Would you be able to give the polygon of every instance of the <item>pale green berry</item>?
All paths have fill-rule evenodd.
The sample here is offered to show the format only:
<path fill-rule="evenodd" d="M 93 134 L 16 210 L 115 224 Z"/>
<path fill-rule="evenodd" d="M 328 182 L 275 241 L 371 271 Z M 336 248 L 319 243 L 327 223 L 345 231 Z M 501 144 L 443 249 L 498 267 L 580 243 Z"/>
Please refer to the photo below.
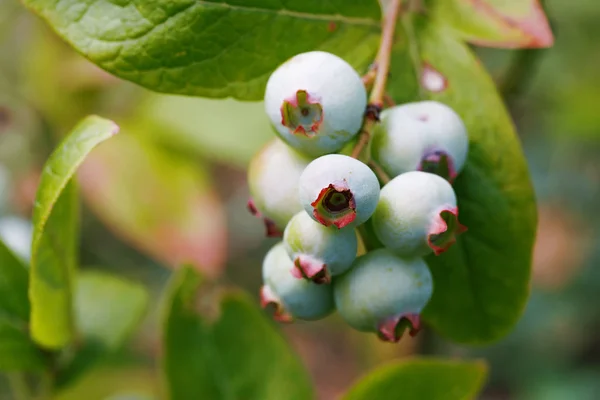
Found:
<path fill-rule="evenodd" d="M 406 172 L 418 170 L 435 173 L 452 182 L 464 166 L 468 151 L 468 137 L 465 125 L 460 117 L 453 109 L 442 103 L 434 101 L 422 101 L 397 106 L 384 110 L 381 115 L 381 123 L 376 127 L 372 148 L 373 159 L 380 164 L 390 176 L 394 177 Z"/>
<path fill-rule="evenodd" d="M 323 318 L 334 311 L 333 290 L 331 285 L 319 285 L 311 281 L 294 277 L 292 272 L 296 267 L 284 248 L 283 243 L 280 242 L 269 250 L 263 262 L 263 280 L 264 284 L 261 290 L 261 304 L 265 307 L 269 304 L 276 305 L 275 319 L 282 321 L 289 321 L 294 319 L 315 320 Z"/>
<path fill-rule="evenodd" d="M 321 155 L 338 151 L 360 130 L 367 101 L 367 94 L 360 76 L 346 61 L 335 55 L 321 51 L 312 51 L 294 56 L 276 69 L 268 80 L 265 93 L 265 110 L 274 128 L 283 140 L 304 153 L 315 157 Z"/>
<path fill-rule="evenodd" d="M 298 198 L 298 186 L 300 175 L 310 160 L 298 153 L 277 138 L 270 142 L 253 157 L 248 169 L 248 182 L 251 198 L 249 205 L 250 210 L 258 216 L 263 218 L 267 227 L 268 236 L 277 236 L 277 232 L 283 232 L 288 221 L 299 211 L 303 209 Z"/>
<path fill-rule="evenodd" d="M 420 330 L 420 313 L 431 297 L 433 289 L 432 276 L 422 258 L 402 258 L 385 249 L 377 249 L 357 258 L 350 270 L 333 280 L 335 304 L 339 314 L 348 324 L 359 331 L 376 332 L 382 340 L 397 342 L 401 337 L 407 326 L 412 337 Z"/>
<path fill-rule="evenodd" d="M 332 277 L 345 272 L 350 266 L 356 257 L 358 247 L 357 234 L 353 229 L 338 229 L 324 226 L 309 216 L 304 210 L 292 217 L 285 230 L 283 242 L 287 252 L 293 261 L 295 266 L 293 272 L 295 277 L 309 279 L 317 283 L 330 283 Z"/>
<path fill-rule="evenodd" d="M 402 256 L 423 256 L 433 251 L 437 255 L 448 249 L 456 240 L 456 236 L 467 229 L 458 222 L 458 210 L 456 196 L 449 182 L 435 174 L 418 171 L 414 171 L 399 175 L 393 179 L 382 188 L 378 205 L 372 219 L 372 227 L 377 237 L 385 247 Z"/>
<path fill-rule="evenodd" d="M 348 156 L 335 154 L 320 157 L 312 161 L 304 170 L 299 181 L 299 191 L 300 201 L 307 213 L 317 221 L 326 226 L 333 225 L 338 228 L 353 227 L 360 225 L 370 218 L 376 208 L 379 197 L 380 186 L 376 176 L 370 168 L 360 161 Z"/>

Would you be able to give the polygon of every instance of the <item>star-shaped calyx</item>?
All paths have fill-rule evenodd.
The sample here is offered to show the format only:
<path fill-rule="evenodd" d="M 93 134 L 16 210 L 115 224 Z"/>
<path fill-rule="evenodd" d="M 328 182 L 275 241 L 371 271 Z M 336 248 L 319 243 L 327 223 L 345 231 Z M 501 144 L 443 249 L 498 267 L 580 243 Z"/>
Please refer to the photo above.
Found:
<path fill-rule="evenodd" d="M 323 109 L 318 97 L 310 94 L 305 90 L 298 90 L 295 94 L 284 100 L 281 109 L 281 113 L 282 119 L 281 123 L 289 129 L 291 133 L 301 135 L 308 137 L 313 137 L 319 133 L 320 126 L 323 120 Z"/>
<path fill-rule="evenodd" d="M 356 206 L 353 194 L 346 184 L 331 184 L 321 190 L 317 198 L 311 205 L 313 208 L 313 215 L 317 221 L 326 226 L 333 225 L 340 229 L 353 222 L 356 217 Z"/>
<path fill-rule="evenodd" d="M 468 229 L 458 221 L 458 208 L 454 207 L 452 208 L 444 208 L 436 214 L 434 221 L 427 237 L 428 244 L 433 250 L 435 255 L 439 255 L 448 249 L 451 245 L 455 243 L 457 236 L 466 231 Z"/>

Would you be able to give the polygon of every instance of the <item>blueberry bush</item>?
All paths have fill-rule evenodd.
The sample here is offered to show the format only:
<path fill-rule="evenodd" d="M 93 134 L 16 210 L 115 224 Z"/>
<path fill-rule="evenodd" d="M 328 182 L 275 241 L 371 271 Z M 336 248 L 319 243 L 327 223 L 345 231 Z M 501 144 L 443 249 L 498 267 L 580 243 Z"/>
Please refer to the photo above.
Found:
<path fill-rule="evenodd" d="M 308 399 L 316 397 L 309 375 L 272 318 L 284 324 L 338 317 L 345 328 L 373 334 L 391 346 L 425 330 L 458 344 L 479 345 L 495 342 L 509 333 L 520 318 L 529 295 L 532 253 L 537 223 L 537 210 L 531 179 L 513 124 L 493 81 L 470 47 L 537 48 L 552 46 L 553 35 L 538 0 L 282 1 L 256 0 L 197 1 L 193 0 L 22 0 L 82 56 L 116 77 L 161 93 L 263 103 L 245 108 L 230 100 L 214 123 L 177 117 L 184 104 L 145 101 L 145 123 L 89 115 L 74 125 L 58 111 L 52 124 L 66 132 L 42 167 L 32 209 L 31 253 L 25 258 L 0 240 L 0 370 L 10 373 L 16 398 L 54 398 L 102 360 L 116 353 L 149 312 L 160 312 L 157 365 L 162 397 L 172 399 Z M 195 168 L 195 161 L 174 152 L 209 147 L 220 160 L 247 158 L 248 209 L 264 226 L 253 225 L 255 234 L 272 238 L 262 264 L 244 266 L 262 282 L 259 297 L 221 280 L 224 253 L 221 203 L 210 187 L 211 173 Z M 378 367 L 347 389 L 344 399 L 474 399 L 486 381 L 487 367 L 482 360 L 417 357 Z M 80 267 L 80 193 L 90 209 L 122 238 L 153 259 L 175 269 L 158 305 L 145 286 L 117 273 Z M 211 128 L 213 137 L 233 135 L 214 145 L 164 134 L 166 125 L 177 125 L 180 132 Z M 82 96 L 60 107 L 93 109 Z M 37 54 L 33 65 L 44 65 L 43 54 Z M 49 98 L 39 108 L 56 107 Z M 110 102 L 124 108 L 117 96 Z"/>

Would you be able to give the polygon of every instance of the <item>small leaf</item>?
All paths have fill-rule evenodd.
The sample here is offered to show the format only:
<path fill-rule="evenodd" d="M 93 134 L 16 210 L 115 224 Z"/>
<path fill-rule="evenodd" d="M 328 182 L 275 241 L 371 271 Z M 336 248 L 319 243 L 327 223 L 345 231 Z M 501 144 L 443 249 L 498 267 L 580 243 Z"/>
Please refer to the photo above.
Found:
<path fill-rule="evenodd" d="M 280 335 L 248 296 L 238 292 L 229 292 L 213 295 L 217 300 L 201 293 L 202 278 L 192 269 L 184 268 L 175 274 L 166 296 L 165 302 L 163 371 L 166 379 L 167 392 L 171 400 L 210 399 L 280 400 L 309 399 L 313 397 L 310 382 L 306 371 Z"/>
<path fill-rule="evenodd" d="M 45 361 L 42 353 L 31 340 L 24 327 L 19 327 L 0 315 L 0 371 L 17 371 L 42 370 L 45 366 Z"/>
<path fill-rule="evenodd" d="M 398 96 L 404 102 L 410 94 L 413 101 L 423 98 L 437 100 L 450 106 L 463 118 L 469 134 L 470 146 L 466 165 L 454 183 L 459 209 L 459 221 L 469 228 L 448 251 L 440 255 L 426 257 L 434 278 L 434 294 L 423 314 L 424 320 L 444 336 L 461 343 L 484 343 L 499 339 L 511 330 L 521 315 L 528 298 L 532 251 L 536 227 L 536 205 L 527 166 L 509 116 L 488 73 L 464 43 L 452 35 L 448 28 L 421 17 L 406 16 L 400 35 L 414 40 L 410 47 L 402 38 L 397 45 L 391 77 L 390 87 L 409 88 Z M 414 73 L 398 75 L 394 73 L 397 68 Z M 415 81 L 421 83 L 415 89 Z"/>
<path fill-rule="evenodd" d="M 555 41 L 547 19 L 539 0 L 434 0 L 430 6 L 433 18 L 439 23 L 449 25 L 456 34 L 468 41 L 481 46 L 507 48 L 540 48 L 551 47 Z"/>
<path fill-rule="evenodd" d="M 118 132 L 118 127 L 111 121 L 94 116 L 90 116 L 80 122 L 56 149 L 47 161 L 42 172 L 33 211 L 34 233 L 33 231 L 29 296 L 31 303 L 31 332 L 33 339 L 41 345 L 50 348 L 60 348 L 71 340 L 73 333 L 71 286 L 72 276 L 75 269 L 77 241 L 77 194 L 71 179 L 77 168 L 86 156 L 95 146 Z"/>
<path fill-rule="evenodd" d="M 483 362 L 473 361 L 458 361 L 427 359 L 413 359 L 405 361 L 400 361 L 377 369 L 369 374 L 352 387 L 343 399 L 348 400 L 371 400 L 375 399 L 398 400 L 441 400 L 474 399 L 483 386 L 487 372 L 487 367 Z"/>
<path fill-rule="evenodd" d="M 86 202 L 102 221 L 119 236 L 140 250 L 174 268 L 184 263 L 190 263 L 211 276 L 218 275 L 225 263 L 226 226 L 223 208 L 211 185 L 208 173 L 201 166 L 178 154 L 172 154 L 145 138 L 148 129 L 138 126 L 124 128 L 125 132 L 141 134 L 124 134 L 94 152 L 81 167 L 79 180 Z"/>
<path fill-rule="evenodd" d="M 143 286 L 99 271 L 83 271 L 78 274 L 74 302 L 76 328 L 81 337 L 81 343 L 74 358 L 66 369 L 57 377 L 57 386 L 63 386 L 70 382 L 111 352 L 119 348 L 140 322 L 146 310 L 148 302 L 148 294 Z"/>
<path fill-rule="evenodd" d="M 281 63 L 297 53 L 318 49 L 334 52 L 360 68 L 369 64 L 376 49 L 380 27 L 380 10 L 377 0 L 346 1 L 342 0 L 308 0 L 282 3 L 263 0 L 194 1 L 190 0 L 105 1 L 87 0 L 26 0 L 25 4 L 46 19 L 55 30 L 81 53 L 104 69 L 122 78 L 161 92 L 220 98 L 230 96 L 246 100 L 259 100 L 263 95 L 264 87 L 270 73 Z"/>
<path fill-rule="evenodd" d="M 4 243 L 0 239 L 0 315 L 6 315 L 12 318 L 18 319 L 24 322 L 28 321 L 30 311 L 29 304 L 29 300 L 27 296 L 28 280 L 28 274 L 25 266 L 19 258 L 8 249 Z"/>

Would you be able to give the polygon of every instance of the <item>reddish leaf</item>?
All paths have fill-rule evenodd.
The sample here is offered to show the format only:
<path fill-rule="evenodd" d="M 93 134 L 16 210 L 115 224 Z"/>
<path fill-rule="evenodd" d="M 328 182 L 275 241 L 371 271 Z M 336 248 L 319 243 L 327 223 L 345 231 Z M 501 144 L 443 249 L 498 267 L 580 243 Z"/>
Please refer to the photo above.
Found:
<path fill-rule="evenodd" d="M 435 0 L 431 6 L 430 11 L 439 22 L 448 24 L 463 38 L 477 45 L 502 48 L 542 48 L 552 46 L 554 39 L 547 19 L 539 0 Z"/>
<path fill-rule="evenodd" d="M 125 134 L 115 140 L 100 147 L 88 157 L 79 172 L 79 180 L 86 202 L 104 223 L 125 241 L 154 258 L 172 267 L 187 263 L 213 276 L 217 275 L 223 266 L 225 259 L 226 235 L 225 215 L 220 202 L 210 184 L 206 172 L 198 165 L 180 157 L 175 156 L 139 136 Z"/>

